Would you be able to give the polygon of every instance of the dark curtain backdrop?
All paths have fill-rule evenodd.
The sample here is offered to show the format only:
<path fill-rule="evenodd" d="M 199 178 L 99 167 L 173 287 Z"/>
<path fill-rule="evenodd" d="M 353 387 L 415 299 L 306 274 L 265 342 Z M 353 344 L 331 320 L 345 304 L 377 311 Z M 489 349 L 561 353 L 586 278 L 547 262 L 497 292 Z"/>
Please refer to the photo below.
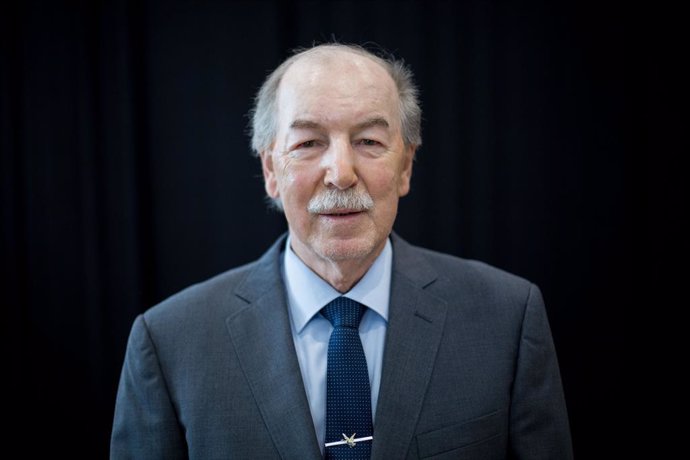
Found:
<path fill-rule="evenodd" d="M 418 153 L 411 195 L 403 199 L 395 230 L 411 242 L 464 257 L 480 259 L 536 282 L 543 289 L 560 360 L 578 458 L 621 458 L 629 410 L 625 399 L 623 362 L 628 360 L 628 320 L 637 292 L 634 287 L 640 261 L 638 209 L 644 193 L 633 158 L 648 143 L 646 107 L 647 50 L 622 3 L 523 1 L 123 1 L 4 2 L 0 9 L 0 170 L 2 218 L 2 293 L 6 395 L 11 443 L 21 444 L 28 454 L 106 459 L 116 389 L 129 329 L 137 314 L 186 286 L 258 257 L 286 227 L 281 216 L 266 210 L 259 165 L 248 149 L 247 114 L 260 81 L 295 47 L 328 40 L 376 44 L 407 60 L 416 73 L 424 111 L 424 145 Z"/>

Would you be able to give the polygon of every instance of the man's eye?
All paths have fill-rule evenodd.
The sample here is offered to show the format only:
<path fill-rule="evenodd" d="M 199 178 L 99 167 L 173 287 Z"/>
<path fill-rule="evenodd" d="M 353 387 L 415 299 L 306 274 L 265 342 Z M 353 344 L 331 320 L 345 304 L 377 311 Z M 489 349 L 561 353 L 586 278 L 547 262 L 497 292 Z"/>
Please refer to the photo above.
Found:
<path fill-rule="evenodd" d="M 379 144 L 377 141 L 369 139 L 363 139 L 359 142 L 363 145 L 368 146 L 375 146 Z"/>
<path fill-rule="evenodd" d="M 314 140 L 307 140 L 309 141 L 302 142 L 302 143 L 298 145 L 298 148 L 311 148 L 316 146 L 316 141 Z"/>

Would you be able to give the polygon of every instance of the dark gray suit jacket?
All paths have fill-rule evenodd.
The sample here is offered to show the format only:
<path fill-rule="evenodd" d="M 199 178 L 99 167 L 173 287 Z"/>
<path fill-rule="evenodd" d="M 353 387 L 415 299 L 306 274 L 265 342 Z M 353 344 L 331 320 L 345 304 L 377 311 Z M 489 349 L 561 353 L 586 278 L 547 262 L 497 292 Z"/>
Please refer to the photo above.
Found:
<path fill-rule="evenodd" d="M 486 265 L 414 247 L 393 234 L 394 255 L 389 319 L 372 449 L 372 459 L 568 459 L 572 457 L 568 421 L 555 352 L 539 288 L 522 279 Z M 293 343 L 280 267 L 283 237 L 261 259 L 184 290 L 139 316 L 132 327 L 118 392 L 111 445 L 111 458 L 162 459 L 317 459 L 321 457 Z"/>

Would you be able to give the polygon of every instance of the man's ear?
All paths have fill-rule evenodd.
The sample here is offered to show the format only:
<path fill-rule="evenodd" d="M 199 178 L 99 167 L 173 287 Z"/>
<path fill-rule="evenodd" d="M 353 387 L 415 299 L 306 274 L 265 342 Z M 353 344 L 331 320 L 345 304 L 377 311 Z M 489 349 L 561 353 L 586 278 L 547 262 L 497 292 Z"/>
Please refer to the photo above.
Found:
<path fill-rule="evenodd" d="M 260 155 L 265 188 L 266 192 L 269 197 L 274 199 L 278 198 L 279 194 L 276 176 L 274 167 L 272 151 L 270 148 L 266 150 L 262 151 Z"/>
<path fill-rule="evenodd" d="M 403 152 L 402 166 L 400 174 L 400 179 L 398 189 L 399 196 L 402 197 L 408 194 L 410 190 L 410 186 L 413 166 L 415 154 L 416 154 L 417 146 L 412 145 L 406 146 Z"/>

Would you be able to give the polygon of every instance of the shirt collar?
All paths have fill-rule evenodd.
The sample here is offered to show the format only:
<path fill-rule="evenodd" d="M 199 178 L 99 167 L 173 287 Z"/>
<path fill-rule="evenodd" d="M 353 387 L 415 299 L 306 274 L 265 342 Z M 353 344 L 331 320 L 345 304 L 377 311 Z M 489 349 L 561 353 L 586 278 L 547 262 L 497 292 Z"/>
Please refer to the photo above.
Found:
<path fill-rule="evenodd" d="M 378 314 L 387 322 L 388 316 L 393 253 L 390 239 L 387 239 L 383 250 L 361 280 L 352 287 L 350 291 L 342 294 L 335 289 L 310 269 L 293 251 L 288 237 L 284 253 L 283 272 L 288 298 L 288 303 L 295 331 L 299 334 L 309 321 L 329 302 L 342 295 L 358 302 L 364 305 Z"/>

